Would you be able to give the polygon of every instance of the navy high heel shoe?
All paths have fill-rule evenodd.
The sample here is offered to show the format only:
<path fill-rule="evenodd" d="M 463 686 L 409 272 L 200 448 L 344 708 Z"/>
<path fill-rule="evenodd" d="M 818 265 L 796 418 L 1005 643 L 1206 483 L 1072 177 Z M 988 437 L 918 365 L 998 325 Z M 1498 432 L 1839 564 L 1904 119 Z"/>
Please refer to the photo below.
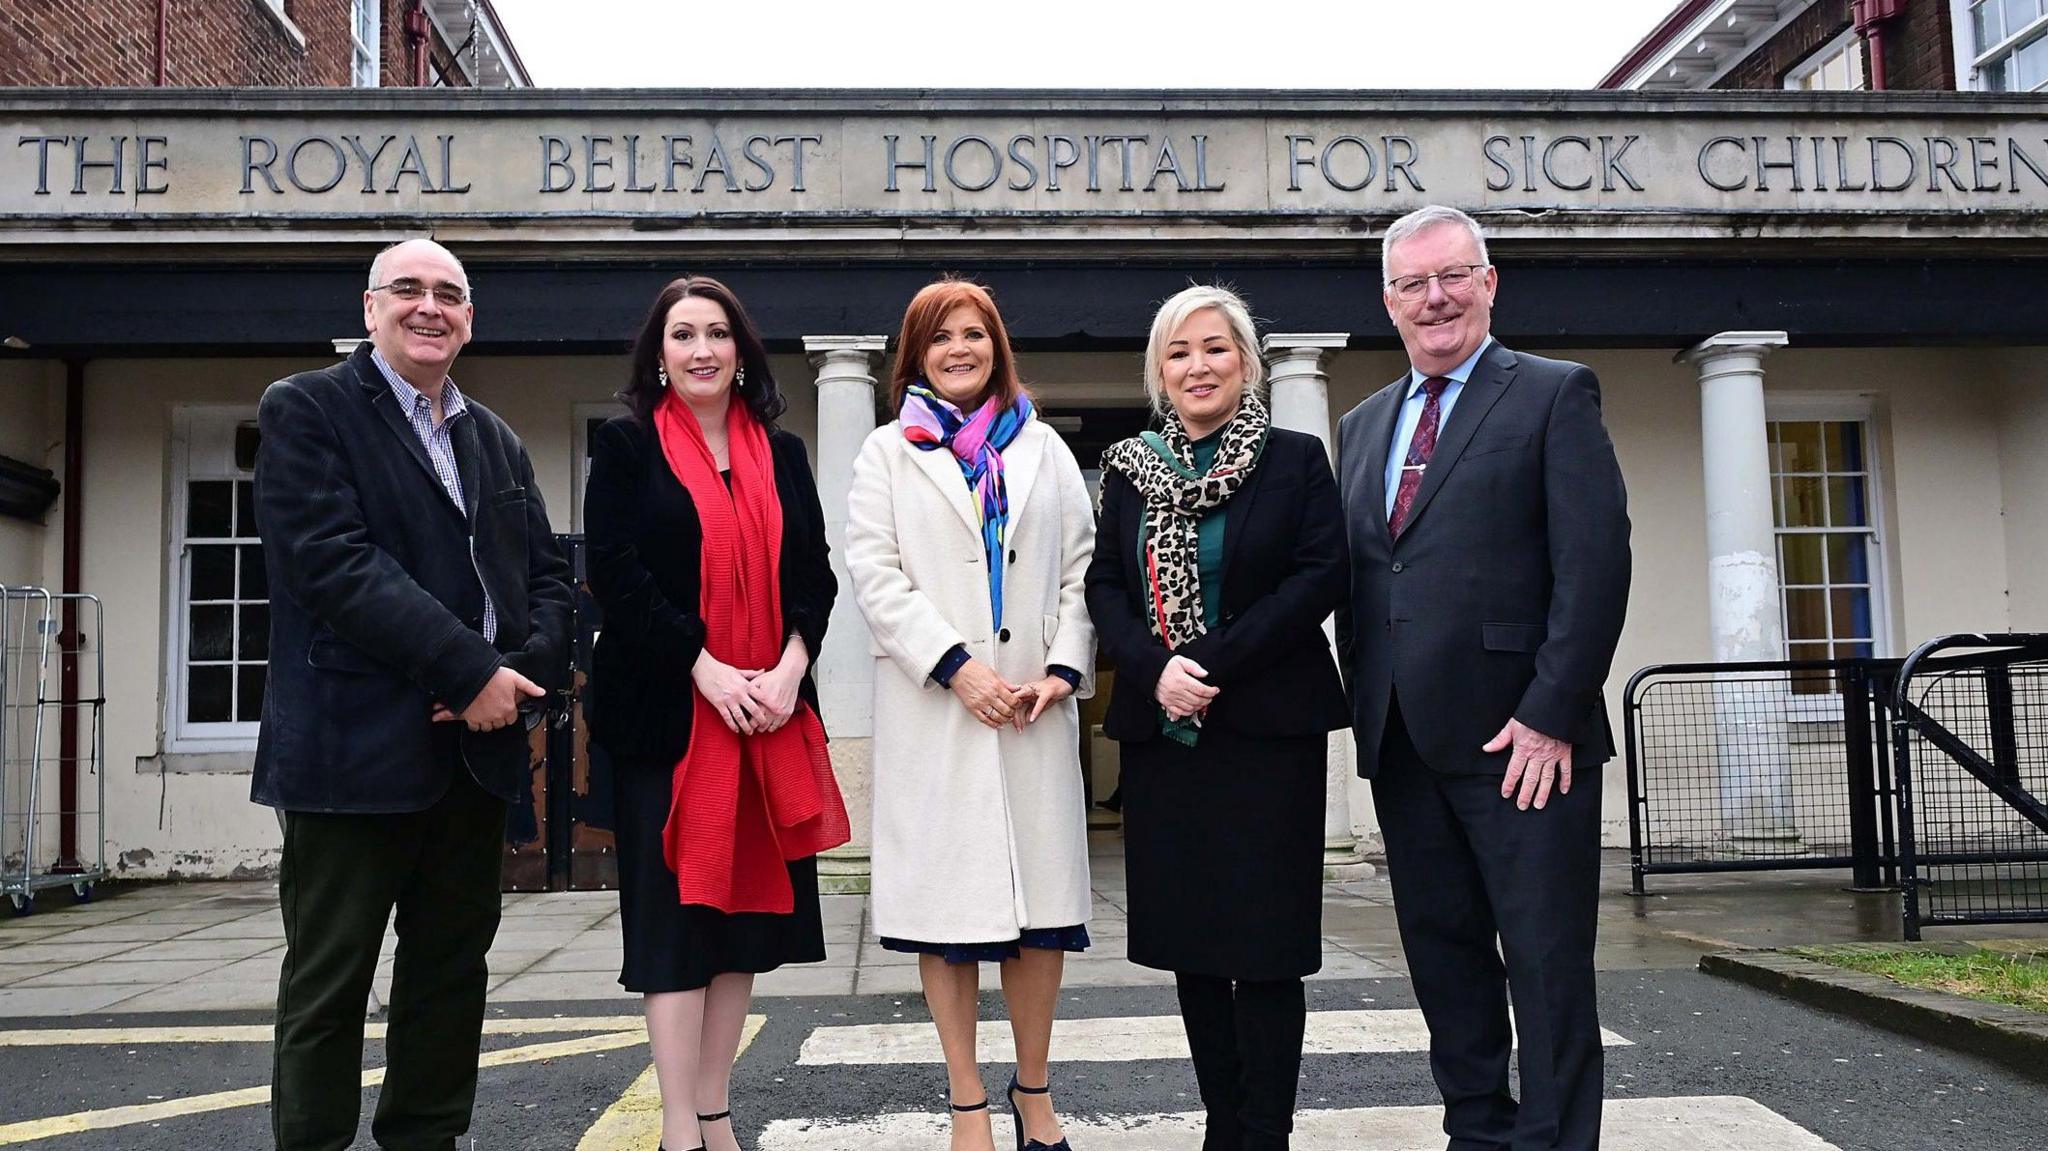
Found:
<path fill-rule="evenodd" d="M 1049 1145 L 1035 1139 L 1027 1140 L 1024 1122 L 1015 1099 L 1018 1094 L 1033 1095 L 1044 1095 L 1050 1093 L 1050 1085 L 1032 1088 L 1021 1086 L 1013 1073 L 1008 1089 L 1007 1096 L 1013 1113 L 1017 1151 L 1073 1151 L 1066 1138 Z"/>

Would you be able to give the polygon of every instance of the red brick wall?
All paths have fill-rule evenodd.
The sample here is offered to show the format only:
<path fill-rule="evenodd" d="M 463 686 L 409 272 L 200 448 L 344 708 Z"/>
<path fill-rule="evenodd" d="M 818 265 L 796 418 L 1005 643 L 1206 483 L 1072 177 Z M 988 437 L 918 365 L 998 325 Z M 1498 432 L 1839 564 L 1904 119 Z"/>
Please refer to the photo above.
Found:
<path fill-rule="evenodd" d="M 346 86 L 349 81 L 349 0 L 286 0 L 287 16 L 306 38 L 303 48 L 260 6 L 265 0 L 171 0 L 166 19 L 165 82 L 171 86 Z M 157 0 L 0 0 L 0 86 L 148 86 L 154 83 Z"/>
<path fill-rule="evenodd" d="M 1898 90 L 1954 90 L 1957 86 L 1951 13 L 1946 0 L 1911 0 L 1904 14 L 1885 28 L 1885 39 L 1888 88 Z"/>
<path fill-rule="evenodd" d="M 1894 90 L 1953 90 L 1955 83 L 1950 15 L 1947 0 L 1908 0 L 1903 14 L 1885 28 L 1887 87 Z M 1782 89 L 1785 76 L 1797 65 L 1852 27 L 1850 0 L 1818 0 L 1713 85 L 1718 90 Z M 1865 76 L 1872 74 L 1865 47 Z"/>

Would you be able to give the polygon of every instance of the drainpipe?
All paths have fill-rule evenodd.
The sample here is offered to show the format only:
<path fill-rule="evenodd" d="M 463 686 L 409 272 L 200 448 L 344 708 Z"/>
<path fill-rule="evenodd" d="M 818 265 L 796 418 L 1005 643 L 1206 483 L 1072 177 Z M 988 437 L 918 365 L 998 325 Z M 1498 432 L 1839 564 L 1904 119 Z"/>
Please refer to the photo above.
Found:
<path fill-rule="evenodd" d="M 1852 0 L 1852 17 L 1854 28 L 1867 45 L 1869 62 L 1869 81 L 1871 91 L 1888 90 L 1885 57 L 1885 26 L 1902 16 L 1906 5 L 1906 0 Z"/>
<path fill-rule="evenodd" d="M 412 58 L 413 86 L 424 87 L 428 85 L 430 58 L 429 54 L 430 24 L 424 0 L 414 0 L 405 13 L 404 22 L 405 34 L 410 42 Z"/>
<path fill-rule="evenodd" d="M 155 23 L 155 34 L 154 85 L 160 87 L 165 86 L 167 78 L 166 45 L 169 0 L 158 0 Z"/>
<path fill-rule="evenodd" d="M 85 361 L 79 358 L 66 358 L 63 502 L 63 548 L 61 562 L 61 590 L 68 595 L 82 591 L 82 494 Z M 79 716 L 83 709 L 71 708 L 60 710 L 59 745 L 60 836 L 58 870 L 79 870 L 78 833 L 81 818 L 79 800 Z M 61 648 L 59 698 L 68 701 L 78 699 L 80 649 L 76 600 L 62 599 L 58 642 Z"/>

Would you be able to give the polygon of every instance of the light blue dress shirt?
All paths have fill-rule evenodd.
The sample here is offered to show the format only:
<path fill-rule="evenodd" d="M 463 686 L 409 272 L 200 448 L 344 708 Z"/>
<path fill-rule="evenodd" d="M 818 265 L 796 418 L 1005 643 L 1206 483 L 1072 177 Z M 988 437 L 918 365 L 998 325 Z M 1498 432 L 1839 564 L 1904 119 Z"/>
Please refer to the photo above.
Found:
<path fill-rule="evenodd" d="M 1384 481 L 1386 514 L 1389 520 L 1396 500 L 1401 469 L 1427 399 L 1422 386 L 1429 377 L 1411 366 L 1409 386 L 1401 407 L 1388 457 Z M 1439 437 L 1448 423 L 1453 409 L 1478 360 L 1494 341 L 1490 334 L 1468 359 L 1444 375 L 1450 382 L 1439 398 Z"/>

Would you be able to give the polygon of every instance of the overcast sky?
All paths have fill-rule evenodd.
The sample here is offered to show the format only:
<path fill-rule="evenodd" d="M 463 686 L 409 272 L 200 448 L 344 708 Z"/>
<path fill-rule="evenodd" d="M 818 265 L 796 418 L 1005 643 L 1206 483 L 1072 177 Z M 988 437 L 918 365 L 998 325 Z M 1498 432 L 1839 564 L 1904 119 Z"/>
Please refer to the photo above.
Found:
<path fill-rule="evenodd" d="M 1590 88 L 1674 7 L 1676 0 L 1198 0 L 1026 0 L 1006 5 L 916 0 L 492 0 L 537 85 L 569 87 L 777 88 L 786 87 L 1442 88 Z"/>

